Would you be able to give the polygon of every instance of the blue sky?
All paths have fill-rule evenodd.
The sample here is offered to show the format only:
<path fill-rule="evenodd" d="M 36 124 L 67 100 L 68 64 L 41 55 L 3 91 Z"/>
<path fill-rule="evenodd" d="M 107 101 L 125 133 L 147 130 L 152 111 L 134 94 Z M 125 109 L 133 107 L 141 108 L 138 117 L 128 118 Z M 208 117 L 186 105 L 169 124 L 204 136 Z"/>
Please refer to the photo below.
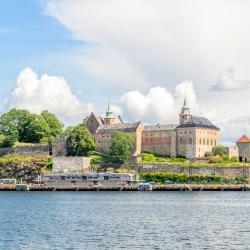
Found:
<path fill-rule="evenodd" d="M 0 61 L 1 65 L 0 82 L 0 103 L 3 108 L 3 102 L 8 96 L 15 84 L 17 76 L 22 69 L 28 66 L 34 68 L 39 73 L 45 72 L 49 74 L 62 74 L 55 65 L 55 67 L 42 61 L 44 56 L 48 56 L 51 54 L 61 53 L 69 48 L 77 46 L 84 43 L 72 39 L 70 34 L 58 21 L 51 17 L 44 14 L 45 1 L 31 0 L 11 0 L 9 1 L 1 1 L 0 16 Z"/>
<path fill-rule="evenodd" d="M 34 112 L 38 112 L 46 108 L 60 116 L 68 124 L 78 122 L 92 110 L 98 113 L 104 113 L 109 96 L 115 112 L 121 114 L 125 120 L 141 120 L 146 123 L 165 123 L 176 122 L 185 95 L 186 93 L 193 113 L 207 117 L 222 129 L 222 140 L 233 141 L 242 133 L 250 130 L 250 73 L 249 68 L 250 46 L 249 48 L 250 36 L 246 31 L 250 29 L 249 1 L 223 0 L 214 1 L 182 0 L 135 0 L 131 1 L 125 0 L 74 0 L 9 0 L 0 2 L 0 110 L 4 112 L 13 107 L 26 108 Z"/>

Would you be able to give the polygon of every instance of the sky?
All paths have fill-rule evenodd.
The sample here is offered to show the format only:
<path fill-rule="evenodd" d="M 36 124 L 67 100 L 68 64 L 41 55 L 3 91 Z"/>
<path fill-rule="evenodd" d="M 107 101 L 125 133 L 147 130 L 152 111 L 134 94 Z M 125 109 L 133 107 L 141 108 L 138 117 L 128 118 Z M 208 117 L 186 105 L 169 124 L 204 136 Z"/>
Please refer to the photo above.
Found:
<path fill-rule="evenodd" d="M 221 129 L 223 143 L 235 142 L 243 133 L 250 134 L 250 72 L 249 68 L 250 48 L 250 16 L 247 12 L 250 8 L 250 1 L 244 0 L 85 0 L 9 0 L 0 2 L 0 109 L 2 114 L 12 108 L 25 108 L 37 113 L 45 108 L 58 115 L 66 125 L 78 123 L 92 111 L 103 114 L 109 101 L 115 113 L 121 114 L 126 121 L 135 121 L 140 120 L 144 123 L 176 123 L 185 95 L 193 114 L 207 117 Z"/>

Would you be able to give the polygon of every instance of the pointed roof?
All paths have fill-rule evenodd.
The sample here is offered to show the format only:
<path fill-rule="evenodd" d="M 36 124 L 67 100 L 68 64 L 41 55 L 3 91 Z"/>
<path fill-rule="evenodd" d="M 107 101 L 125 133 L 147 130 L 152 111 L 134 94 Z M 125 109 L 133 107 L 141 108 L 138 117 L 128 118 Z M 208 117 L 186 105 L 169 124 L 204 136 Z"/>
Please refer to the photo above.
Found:
<path fill-rule="evenodd" d="M 250 139 L 245 135 L 241 136 L 241 138 L 236 142 L 239 143 L 250 143 Z"/>
<path fill-rule="evenodd" d="M 186 113 L 190 114 L 190 107 L 188 105 L 187 98 L 186 95 L 184 101 L 181 111 L 181 113 Z"/>
<path fill-rule="evenodd" d="M 186 121 L 185 121 L 180 125 L 176 128 L 182 128 L 193 127 L 204 128 L 218 130 L 221 130 L 217 127 L 210 121 L 206 118 L 205 117 L 193 116 L 193 115 Z"/>
<path fill-rule="evenodd" d="M 114 132 L 112 131 L 120 130 L 124 132 L 135 132 L 137 128 L 141 122 L 137 122 L 135 123 L 126 123 L 114 124 L 108 125 L 104 124 L 100 125 L 97 131 L 97 133 Z"/>
<path fill-rule="evenodd" d="M 183 107 L 188 107 L 187 99 L 185 95 L 184 104 L 183 102 Z"/>

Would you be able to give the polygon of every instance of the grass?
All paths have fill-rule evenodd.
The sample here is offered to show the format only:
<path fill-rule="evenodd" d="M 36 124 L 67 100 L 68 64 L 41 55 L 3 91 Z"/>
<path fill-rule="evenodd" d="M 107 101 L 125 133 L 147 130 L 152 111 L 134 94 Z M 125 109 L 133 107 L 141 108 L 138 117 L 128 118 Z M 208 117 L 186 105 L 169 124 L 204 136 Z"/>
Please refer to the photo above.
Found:
<path fill-rule="evenodd" d="M 6 164 L 13 164 L 30 163 L 36 163 L 38 162 L 46 164 L 50 162 L 51 160 L 51 158 L 49 157 L 37 157 L 21 156 L 9 155 L 5 155 L 7 156 L 0 157 L 0 163 L 1 165 Z"/>
<path fill-rule="evenodd" d="M 225 156 L 221 157 L 211 157 L 209 161 L 199 162 L 191 162 L 188 160 L 184 158 L 172 158 L 164 156 L 155 155 L 150 153 L 145 153 L 145 152 L 141 154 L 141 159 L 140 164 L 170 164 L 177 165 L 188 168 L 191 167 L 229 167 L 246 166 L 250 166 L 250 163 L 244 163 L 238 162 L 236 158 L 231 158 L 231 159 Z"/>
<path fill-rule="evenodd" d="M 102 153 L 94 151 L 93 151 L 90 156 L 91 156 L 91 164 L 95 165 L 96 164 L 104 163 L 108 163 L 112 162 L 110 160 L 110 156 L 107 154 Z"/>
<path fill-rule="evenodd" d="M 143 152 L 145 153 L 141 153 L 141 161 L 138 163 L 145 164 L 153 164 L 157 163 L 164 164 L 175 164 L 173 163 L 179 164 L 188 163 L 190 162 L 186 159 L 182 158 L 172 158 L 158 155 L 150 154 L 152 153 L 147 153 Z"/>
<path fill-rule="evenodd" d="M 27 147 L 40 145 L 44 145 L 46 144 L 38 143 L 32 143 L 20 142 L 16 142 L 14 146 L 12 147 Z"/>

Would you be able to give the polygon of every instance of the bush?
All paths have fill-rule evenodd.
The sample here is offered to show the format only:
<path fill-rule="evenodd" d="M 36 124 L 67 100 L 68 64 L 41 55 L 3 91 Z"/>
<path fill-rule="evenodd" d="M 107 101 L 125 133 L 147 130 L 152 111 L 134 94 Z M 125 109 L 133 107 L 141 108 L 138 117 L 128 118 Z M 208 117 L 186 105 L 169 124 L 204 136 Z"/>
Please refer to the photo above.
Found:
<path fill-rule="evenodd" d="M 174 183 L 188 183 L 190 182 L 202 184 L 211 183 L 228 183 L 229 181 L 228 179 L 222 176 L 216 175 L 211 175 L 195 174 L 189 175 L 185 173 L 181 173 L 163 172 L 154 172 L 156 173 L 150 172 L 139 173 L 141 179 L 142 179 L 148 182 L 162 183 L 166 180 L 170 180 Z"/>
<path fill-rule="evenodd" d="M 205 153 L 205 157 L 212 157 L 213 155 L 214 154 L 210 151 L 206 152 Z"/>
<path fill-rule="evenodd" d="M 214 146 L 213 152 L 214 156 L 223 156 L 227 155 L 227 151 L 226 147 L 222 146 L 216 146 L 215 148 Z"/>

